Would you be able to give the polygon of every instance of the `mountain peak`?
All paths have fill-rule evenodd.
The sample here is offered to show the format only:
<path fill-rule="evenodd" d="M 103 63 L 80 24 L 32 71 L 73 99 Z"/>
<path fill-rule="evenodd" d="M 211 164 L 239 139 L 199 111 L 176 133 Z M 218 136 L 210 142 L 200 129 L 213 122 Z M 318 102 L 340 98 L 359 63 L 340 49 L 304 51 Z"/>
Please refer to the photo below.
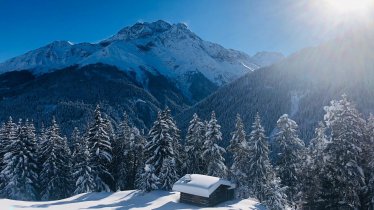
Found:
<path fill-rule="evenodd" d="M 54 41 L 47 45 L 47 47 L 59 48 L 64 47 L 69 47 L 75 44 L 72 43 L 72 42 L 64 40 L 56 40 L 58 41 Z"/>
<path fill-rule="evenodd" d="M 125 40 L 129 40 L 146 37 L 153 34 L 160 33 L 164 32 L 170 29 L 172 26 L 171 24 L 166 22 L 162 20 L 157 20 L 159 21 L 151 22 L 139 22 L 133 25 L 122 29 L 115 35 L 111 38 L 109 39 L 116 39 L 116 40 L 120 39 Z"/>

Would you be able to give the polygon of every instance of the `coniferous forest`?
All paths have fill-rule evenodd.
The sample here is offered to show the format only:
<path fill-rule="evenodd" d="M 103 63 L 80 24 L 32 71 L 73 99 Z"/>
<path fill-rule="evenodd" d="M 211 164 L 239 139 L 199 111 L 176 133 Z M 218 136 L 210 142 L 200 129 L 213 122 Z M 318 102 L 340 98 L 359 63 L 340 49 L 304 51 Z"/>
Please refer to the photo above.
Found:
<path fill-rule="evenodd" d="M 50 124 L 36 130 L 32 120 L 10 118 L 1 125 L 0 134 L 0 187 L 1 197 L 20 200 L 52 200 L 65 198 L 75 194 L 90 192 L 106 192 L 122 190 L 137 189 L 146 192 L 159 189 L 170 191 L 174 182 L 187 173 L 199 173 L 229 179 L 237 184 L 236 197 L 241 198 L 255 197 L 270 209 L 284 209 L 288 207 L 311 209 L 369 209 L 374 207 L 374 116 L 364 117 L 356 108 L 353 102 L 343 95 L 341 99 L 331 101 L 330 105 L 324 107 L 324 120 L 320 122 L 315 130 L 315 135 L 308 145 L 298 135 L 298 124 L 286 114 L 279 117 L 273 134 L 269 137 L 261 123 L 261 116 L 257 113 L 251 125 L 245 125 L 238 114 L 236 117 L 235 130 L 232 130 L 230 144 L 226 149 L 222 145 L 221 127 L 213 110 L 210 118 L 205 121 L 195 113 L 190 122 L 184 139 L 168 107 L 159 112 L 149 132 L 145 133 L 134 126 L 125 112 L 117 129 L 101 110 L 99 104 L 94 111 L 92 121 L 87 125 L 87 129 L 80 131 L 76 127 L 69 138 L 61 135 L 58 120 L 52 117 Z M 269 141 L 275 141 L 277 146 L 270 149 Z M 270 153 L 275 153 L 274 157 L 270 159 Z"/>

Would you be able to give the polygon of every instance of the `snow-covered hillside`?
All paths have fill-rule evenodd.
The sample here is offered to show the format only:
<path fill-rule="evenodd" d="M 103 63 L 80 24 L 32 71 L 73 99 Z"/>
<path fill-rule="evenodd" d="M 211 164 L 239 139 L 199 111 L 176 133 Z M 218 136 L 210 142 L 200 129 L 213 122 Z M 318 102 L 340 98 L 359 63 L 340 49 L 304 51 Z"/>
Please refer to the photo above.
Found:
<path fill-rule="evenodd" d="M 281 56 L 275 57 L 270 53 L 263 52 L 260 60 L 256 57 L 252 57 L 242 52 L 224 48 L 217 44 L 205 41 L 189 30 L 185 24 L 170 24 L 161 20 L 151 23 L 137 23 L 130 27 L 125 27 L 113 36 L 98 43 L 93 44 L 89 43 L 80 43 L 76 44 L 66 41 L 55 41 L 48 45 L 32 51 L 20 56 L 10 59 L 0 64 L 0 72 L 31 69 L 34 73 L 39 74 L 77 64 L 83 66 L 89 64 L 101 63 L 113 65 L 125 71 L 129 71 L 134 73 L 139 82 L 144 84 L 147 80 L 146 74 L 160 74 L 176 82 L 177 86 L 181 89 L 186 96 L 191 98 L 191 91 L 190 87 L 195 79 L 192 75 L 198 74 L 202 75 L 217 86 L 230 82 L 249 72 L 277 61 L 282 58 Z"/>
<path fill-rule="evenodd" d="M 227 209 L 234 210 L 238 209 L 247 210 L 261 209 L 265 210 L 265 208 L 255 200 L 248 199 L 242 200 L 234 200 L 220 204 L 213 208 L 200 208 L 196 206 L 187 204 L 179 203 L 179 193 L 160 191 L 156 191 L 143 194 L 138 191 L 121 191 L 123 192 L 109 193 L 90 193 L 77 195 L 63 200 L 43 202 L 31 202 L 17 201 L 5 199 L 0 199 L 0 205 L 1 209 L 18 210 L 23 209 L 32 210 L 39 209 L 62 210 L 94 209 L 109 210 L 115 209 L 122 210 L 134 209 L 132 210 L 147 210 L 154 209 L 161 210 L 190 209 L 202 209 L 206 210 L 211 209 L 223 210 Z"/>

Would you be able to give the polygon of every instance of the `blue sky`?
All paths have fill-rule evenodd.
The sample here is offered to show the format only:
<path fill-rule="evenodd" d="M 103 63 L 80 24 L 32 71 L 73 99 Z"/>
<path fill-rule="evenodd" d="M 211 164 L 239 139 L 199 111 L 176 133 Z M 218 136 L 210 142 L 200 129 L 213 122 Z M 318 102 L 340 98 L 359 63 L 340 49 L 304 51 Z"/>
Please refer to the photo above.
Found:
<path fill-rule="evenodd" d="M 0 0 L 0 62 L 44 45 L 55 40 L 68 40 L 76 43 L 81 42 L 95 42 L 108 37 L 126 26 L 131 25 L 139 21 L 154 21 L 162 19 L 172 23 L 183 22 L 187 24 L 191 30 L 204 39 L 221 44 L 225 47 L 241 50 L 252 55 L 259 51 L 278 51 L 287 55 L 307 46 L 313 46 L 340 33 L 340 23 L 330 27 L 333 22 L 311 7 L 307 0 L 104 0 Z"/>

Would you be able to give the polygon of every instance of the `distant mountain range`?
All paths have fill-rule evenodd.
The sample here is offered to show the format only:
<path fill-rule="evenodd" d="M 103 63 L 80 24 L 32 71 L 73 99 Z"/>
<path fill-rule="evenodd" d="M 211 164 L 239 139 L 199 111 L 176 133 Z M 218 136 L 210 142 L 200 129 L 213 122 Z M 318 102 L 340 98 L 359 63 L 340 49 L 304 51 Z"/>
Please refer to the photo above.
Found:
<path fill-rule="evenodd" d="M 344 93 L 356 104 L 360 111 L 367 115 L 370 112 L 374 113 L 374 32 L 369 30 L 361 30 L 346 34 L 319 46 L 302 50 L 273 65 L 246 75 L 222 88 L 178 116 L 178 121 L 182 128 L 186 128 L 188 121 L 196 111 L 203 119 L 208 119 L 211 111 L 216 110 L 218 121 L 222 124 L 223 133 L 227 143 L 230 138 L 229 134 L 234 129 L 236 113 L 240 113 L 245 123 L 248 131 L 257 111 L 263 118 L 263 123 L 269 136 L 272 135 L 277 120 L 282 114 L 287 113 L 299 124 L 301 138 L 308 142 L 314 134 L 314 129 L 318 122 L 323 119 L 324 112 L 323 107 L 328 105 L 331 100 L 340 98 Z"/>
<path fill-rule="evenodd" d="M 220 45 L 203 40 L 191 31 L 183 24 L 170 24 L 161 20 L 153 23 L 138 23 L 130 27 L 125 27 L 113 36 L 98 43 L 85 43 L 73 44 L 68 41 L 57 41 L 40 48 L 6 61 L 0 65 L 0 72 L 5 72 L 17 70 L 30 70 L 36 75 L 46 73 L 73 65 L 82 66 L 99 63 L 108 64 L 135 75 L 138 82 L 147 87 L 148 74 L 161 75 L 175 82 L 177 86 L 191 102 L 196 102 L 212 92 L 210 90 L 230 82 L 249 72 L 281 60 L 283 56 L 278 53 L 261 52 L 252 57 L 242 52 L 224 48 Z M 196 83 L 196 79 L 210 83 L 206 88 Z M 200 87 L 197 92 L 195 85 Z"/>
<path fill-rule="evenodd" d="M 283 55 L 271 52 L 261 52 L 252 57 L 242 52 L 224 48 L 220 45 L 203 40 L 191 31 L 183 24 L 170 24 L 162 20 L 150 23 L 137 23 L 130 27 L 125 27 L 113 36 L 98 43 L 82 43 L 74 44 L 68 41 L 55 41 L 45 46 L 8 60 L 0 64 L 0 118 L 4 120 L 8 116 L 27 118 L 33 118 L 37 124 L 44 122 L 54 114 L 66 129 L 66 133 L 70 132 L 73 126 L 83 126 L 88 119 L 95 104 L 100 102 L 111 119 L 118 120 L 121 116 L 123 111 L 127 111 L 136 124 L 146 128 L 152 123 L 158 110 L 168 106 L 177 114 L 203 99 L 215 91 L 220 87 L 233 81 L 250 72 L 283 60 Z"/>

